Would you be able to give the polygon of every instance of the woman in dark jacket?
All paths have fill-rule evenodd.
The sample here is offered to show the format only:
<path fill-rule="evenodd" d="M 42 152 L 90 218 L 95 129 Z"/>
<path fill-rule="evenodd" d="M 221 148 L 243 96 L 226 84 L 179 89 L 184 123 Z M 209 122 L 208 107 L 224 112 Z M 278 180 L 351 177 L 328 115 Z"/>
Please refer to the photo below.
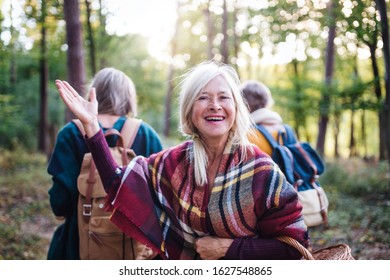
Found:
<path fill-rule="evenodd" d="M 64 223 L 57 228 L 51 242 L 48 254 L 48 259 L 65 259 L 70 260 L 79 259 L 79 239 L 77 217 L 77 206 L 79 193 L 77 187 L 77 178 L 79 174 L 84 155 L 90 152 L 84 140 L 84 136 L 73 122 L 68 122 L 60 131 L 57 137 L 56 143 L 48 166 L 48 173 L 52 176 L 53 184 L 49 191 L 50 203 L 54 215 L 60 219 L 64 219 Z M 113 68 L 104 68 L 96 74 L 91 85 L 96 91 L 96 96 L 99 101 L 98 114 L 99 124 L 104 132 L 110 128 L 114 128 L 120 131 L 127 118 L 132 118 L 137 116 L 136 92 L 134 85 L 131 79 L 123 72 Z M 137 155 L 149 156 L 162 150 L 162 145 L 159 136 L 151 126 L 142 121 L 133 143 L 132 148 Z M 115 146 L 114 139 L 109 139 L 108 146 Z"/>

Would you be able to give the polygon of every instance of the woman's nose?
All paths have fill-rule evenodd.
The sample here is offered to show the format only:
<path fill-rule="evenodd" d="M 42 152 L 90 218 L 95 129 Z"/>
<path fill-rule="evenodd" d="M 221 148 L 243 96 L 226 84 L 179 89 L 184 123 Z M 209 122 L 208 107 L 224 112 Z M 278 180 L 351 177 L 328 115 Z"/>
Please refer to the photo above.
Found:
<path fill-rule="evenodd" d="M 216 99 L 210 99 L 209 105 L 209 109 L 212 110 L 220 110 L 222 108 L 218 100 Z"/>

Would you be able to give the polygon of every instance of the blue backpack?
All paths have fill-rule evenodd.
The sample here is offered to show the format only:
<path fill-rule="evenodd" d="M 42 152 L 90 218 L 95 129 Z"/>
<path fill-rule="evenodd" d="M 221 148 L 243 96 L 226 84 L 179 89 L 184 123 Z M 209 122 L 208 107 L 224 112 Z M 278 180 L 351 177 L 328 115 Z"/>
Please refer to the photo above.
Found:
<path fill-rule="evenodd" d="M 324 172 L 325 166 L 323 161 L 317 152 L 313 149 L 309 143 L 305 142 L 299 142 L 290 126 L 284 125 L 285 131 L 279 131 L 276 141 L 263 125 L 256 125 L 256 127 L 264 136 L 272 147 L 272 153 L 271 157 L 285 175 L 287 181 L 293 185 L 297 191 L 299 199 L 303 207 L 302 213 L 304 217 L 307 226 L 315 226 L 321 224 L 327 225 L 327 216 L 328 200 L 324 191 L 318 181 L 319 176 Z"/>

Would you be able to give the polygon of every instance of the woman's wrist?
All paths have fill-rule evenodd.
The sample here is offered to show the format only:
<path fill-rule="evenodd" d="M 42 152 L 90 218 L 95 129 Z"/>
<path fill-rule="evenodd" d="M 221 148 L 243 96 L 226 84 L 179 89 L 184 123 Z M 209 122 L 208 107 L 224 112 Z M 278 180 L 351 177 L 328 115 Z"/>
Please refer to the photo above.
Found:
<path fill-rule="evenodd" d="M 221 238 L 220 241 L 220 246 L 218 250 L 221 257 L 224 257 L 226 254 L 232 243 L 233 243 L 233 239 Z"/>
<path fill-rule="evenodd" d="M 93 137 L 96 133 L 100 131 L 100 127 L 97 119 L 95 119 L 87 123 L 83 123 L 83 126 L 86 134 L 88 138 L 89 138 Z"/>

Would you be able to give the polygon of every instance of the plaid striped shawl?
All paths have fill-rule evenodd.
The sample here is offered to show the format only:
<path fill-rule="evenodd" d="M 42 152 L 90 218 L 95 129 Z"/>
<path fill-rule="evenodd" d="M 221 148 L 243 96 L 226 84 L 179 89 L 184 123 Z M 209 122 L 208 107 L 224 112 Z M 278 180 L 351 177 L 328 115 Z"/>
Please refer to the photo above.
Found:
<path fill-rule="evenodd" d="M 255 237 L 270 238 L 280 235 L 287 235 L 300 240 L 306 231 L 301 215 L 301 207 L 297 200 L 296 192 L 291 185 L 287 184 L 281 172 L 267 155 L 255 148 L 255 154 L 248 152 L 246 159 L 240 163 L 241 149 L 228 147 L 225 151 L 212 190 L 207 186 L 196 186 L 193 174 L 194 168 L 192 158 L 193 143 L 189 141 L 180 145 L 151 156 L 147 159 L 140 157 L 135 158 L 125 170 L 120 184 L 111 188 L 107 198 L 114 210 L 111 220 L 126 233 L 159 252 L 163 259 L 196 259 L 197 255 L 193 245 L 195 238 L 207 235 L 230 238 L 243 237 Z"/>

